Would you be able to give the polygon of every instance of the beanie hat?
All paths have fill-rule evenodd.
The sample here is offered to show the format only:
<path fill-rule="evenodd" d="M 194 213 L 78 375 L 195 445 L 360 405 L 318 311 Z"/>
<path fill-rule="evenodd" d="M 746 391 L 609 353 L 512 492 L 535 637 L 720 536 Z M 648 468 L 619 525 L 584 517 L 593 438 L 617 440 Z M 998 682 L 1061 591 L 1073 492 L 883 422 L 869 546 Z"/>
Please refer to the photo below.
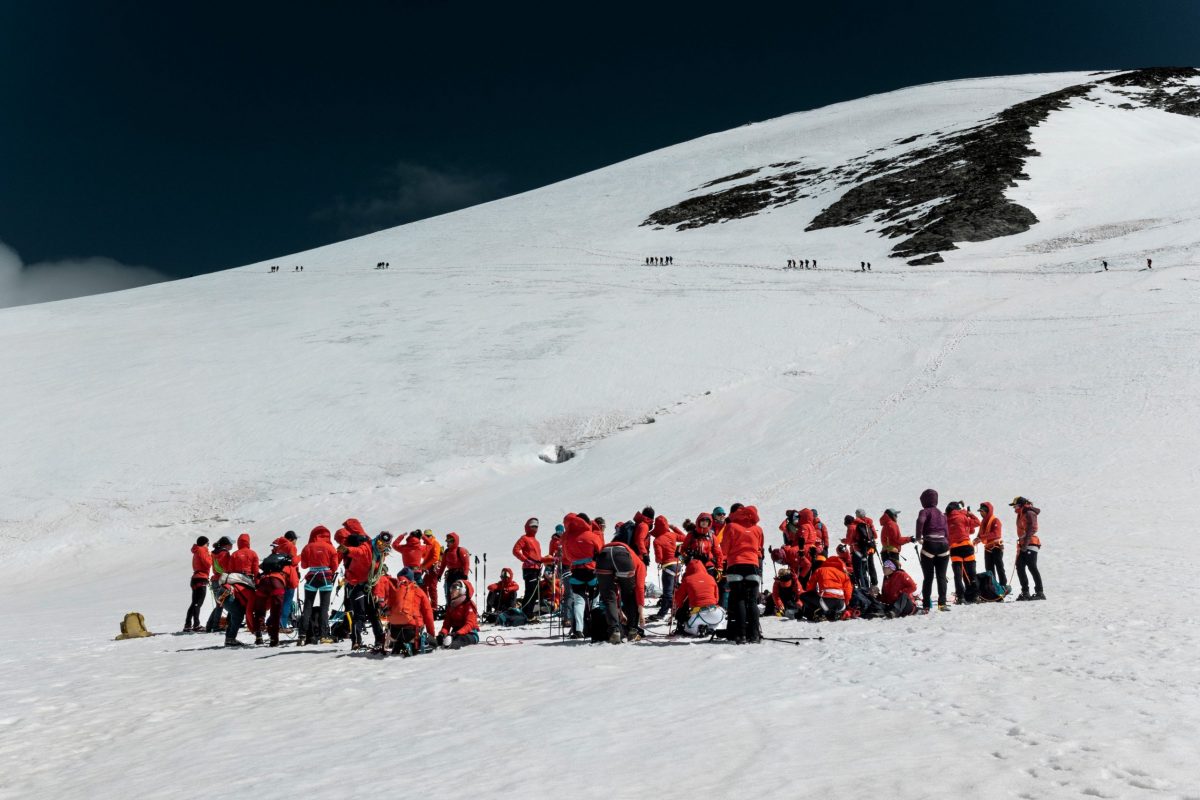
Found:
<path fill-rule="evenodd" d="M 719 506 L 714 508 L 712 512 L 713 516 L 725 516 L 727 511 L 722 507 Z"/>
<path fill-rule="evenodd" d="M 563 524 L 559 524 L 555 526 L 555 533 L 560 534 L 565 533 L 565 528 Z"/>
<path fill-rule="evenodd" d="M 858 518 L 866 518 L 866 514 L 865 509 L 859 508 L 855 510 L 855 516 Z"/>

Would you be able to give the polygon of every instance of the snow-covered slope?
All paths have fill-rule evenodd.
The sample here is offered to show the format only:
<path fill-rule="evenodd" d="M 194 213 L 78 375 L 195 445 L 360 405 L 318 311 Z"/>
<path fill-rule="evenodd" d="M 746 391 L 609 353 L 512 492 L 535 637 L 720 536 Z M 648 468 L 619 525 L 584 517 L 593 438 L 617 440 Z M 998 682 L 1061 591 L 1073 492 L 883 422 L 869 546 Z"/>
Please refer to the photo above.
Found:
<path fill-rule="evenodd" d="M 1200 796 L 1188 749 L 1200 729 L 1194 615 L 1172 592 L 1173 541 L 1198 513 L 1197 341 L 1200 119 L 1127 96 L 1156 90 L 1105 83 L 1069 95 L 1028 131 L 1033 152 L 1004 196 L 1038 218 L 1029 230 L 941 251 L 944 265 L 908 267 L 874 215 L 850 225 L 807 230 L 815 217 L 872 177 L 834 178 L 747 217 L 686 229 L 641 224 L 718 178 L 795 161 L 831 172 L 858 158 L 895 159 L 935 137 L 969 131 L 1016 105 L 1112 76 L 1075 73 L 963 81 L 909 89 L 711 135 L 531 193 L 283 259 L 168 285 L 0 312 L 0 433 L 0 555 L 7 569 L 0 676 L 0 796 L 202 796 L 218 774 L 234 791 L 330 793 L 368 779 L 377 760 L 432 796 L 692 796 L 703 790 L 858 794 L 865 785 L 907 798 L 963 789 L 979 797 Z M 1026 494 L 1041 504 L 1048 602 L 965 609 L 913 621 L 812 626 L 777 622 L 773 630 L 827 635 L 825 642 L 743 648 L 653 643 L 624 648 L 557 646 L 529 631 L 522 645 L 379 663 L 326 653 L 209 651 L 207 636 L 110 643 L 121 613 L 138 608 L 157 631 L 182 624 L 192 539 L 249 531 L 261 553 L 279 532 L 360 517 L 371 530 L 452 529 L 498 573 L 527 515 L 549 522 L 574 509 L 621 520 L 648 502 L 677 522 L 720 503 L 758 503 L 770 534 L 786 508 L 815 505 L 831 523 L 856 507 L 899 507 L 907 531 L 927 485 L 972 503 Z M 344 744 L 376 731 L 379 745 L 363 744 L 359 777 L 346 777 Z M 818 258 L 818 271 L 781 271 L 786 258 Z M 579 454 L 561 465 L 537 457 L 559 444 Z M 649 255 L 674 255 L 674 267 L 643 267 Z"/>

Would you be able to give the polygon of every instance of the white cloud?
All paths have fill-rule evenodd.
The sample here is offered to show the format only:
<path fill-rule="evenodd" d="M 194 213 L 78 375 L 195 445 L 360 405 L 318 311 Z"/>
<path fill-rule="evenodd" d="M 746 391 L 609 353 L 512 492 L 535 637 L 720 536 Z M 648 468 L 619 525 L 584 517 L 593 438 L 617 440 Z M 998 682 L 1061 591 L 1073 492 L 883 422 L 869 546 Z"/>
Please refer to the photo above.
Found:
<path fill-rule="evenodd" d="M 0 308 L 65 299 L 120 290 L 168 280 L 168 276 L 147 267 L 125 265 L 109 258 L 97 257 L 37 263 L 26 265 L 12 248 L 0 243 Z"/>

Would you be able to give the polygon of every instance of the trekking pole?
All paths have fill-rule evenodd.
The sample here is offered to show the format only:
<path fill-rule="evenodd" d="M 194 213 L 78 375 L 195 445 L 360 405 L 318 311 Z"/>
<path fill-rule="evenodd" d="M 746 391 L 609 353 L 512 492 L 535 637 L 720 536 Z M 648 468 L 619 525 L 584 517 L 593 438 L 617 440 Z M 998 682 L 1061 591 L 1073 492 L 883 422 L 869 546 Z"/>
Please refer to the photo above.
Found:
<path fill-rule="evenodd" d="M 800 641 L 824 641 L 824 636 L 808 637 L 765 637 L 759 637 L 766 641 L 771 641 L 800 646 Z"/>
<path fill-rule="evenodd" d="M 479 565 L 480 561 L 478 555 L 473 556 L 474 560 L 474 571 L 475 583 L 478 590 L 479 585 Z"/>

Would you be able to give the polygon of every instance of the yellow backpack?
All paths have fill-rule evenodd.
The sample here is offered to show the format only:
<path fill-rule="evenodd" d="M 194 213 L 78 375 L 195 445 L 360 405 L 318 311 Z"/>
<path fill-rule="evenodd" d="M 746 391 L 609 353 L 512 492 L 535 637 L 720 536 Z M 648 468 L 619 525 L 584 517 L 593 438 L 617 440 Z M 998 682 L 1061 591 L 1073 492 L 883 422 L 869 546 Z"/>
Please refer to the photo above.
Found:
<path fill-rule="evenodd" d="M 125 615 L 124 620 L 120 623 L 121 635 L 117 636 L 115 640 L 123 640 L 127 639 L 148 637 L 154 635 L 146 628 L 143 614 L 136 612 L 131 612 Z"/>

